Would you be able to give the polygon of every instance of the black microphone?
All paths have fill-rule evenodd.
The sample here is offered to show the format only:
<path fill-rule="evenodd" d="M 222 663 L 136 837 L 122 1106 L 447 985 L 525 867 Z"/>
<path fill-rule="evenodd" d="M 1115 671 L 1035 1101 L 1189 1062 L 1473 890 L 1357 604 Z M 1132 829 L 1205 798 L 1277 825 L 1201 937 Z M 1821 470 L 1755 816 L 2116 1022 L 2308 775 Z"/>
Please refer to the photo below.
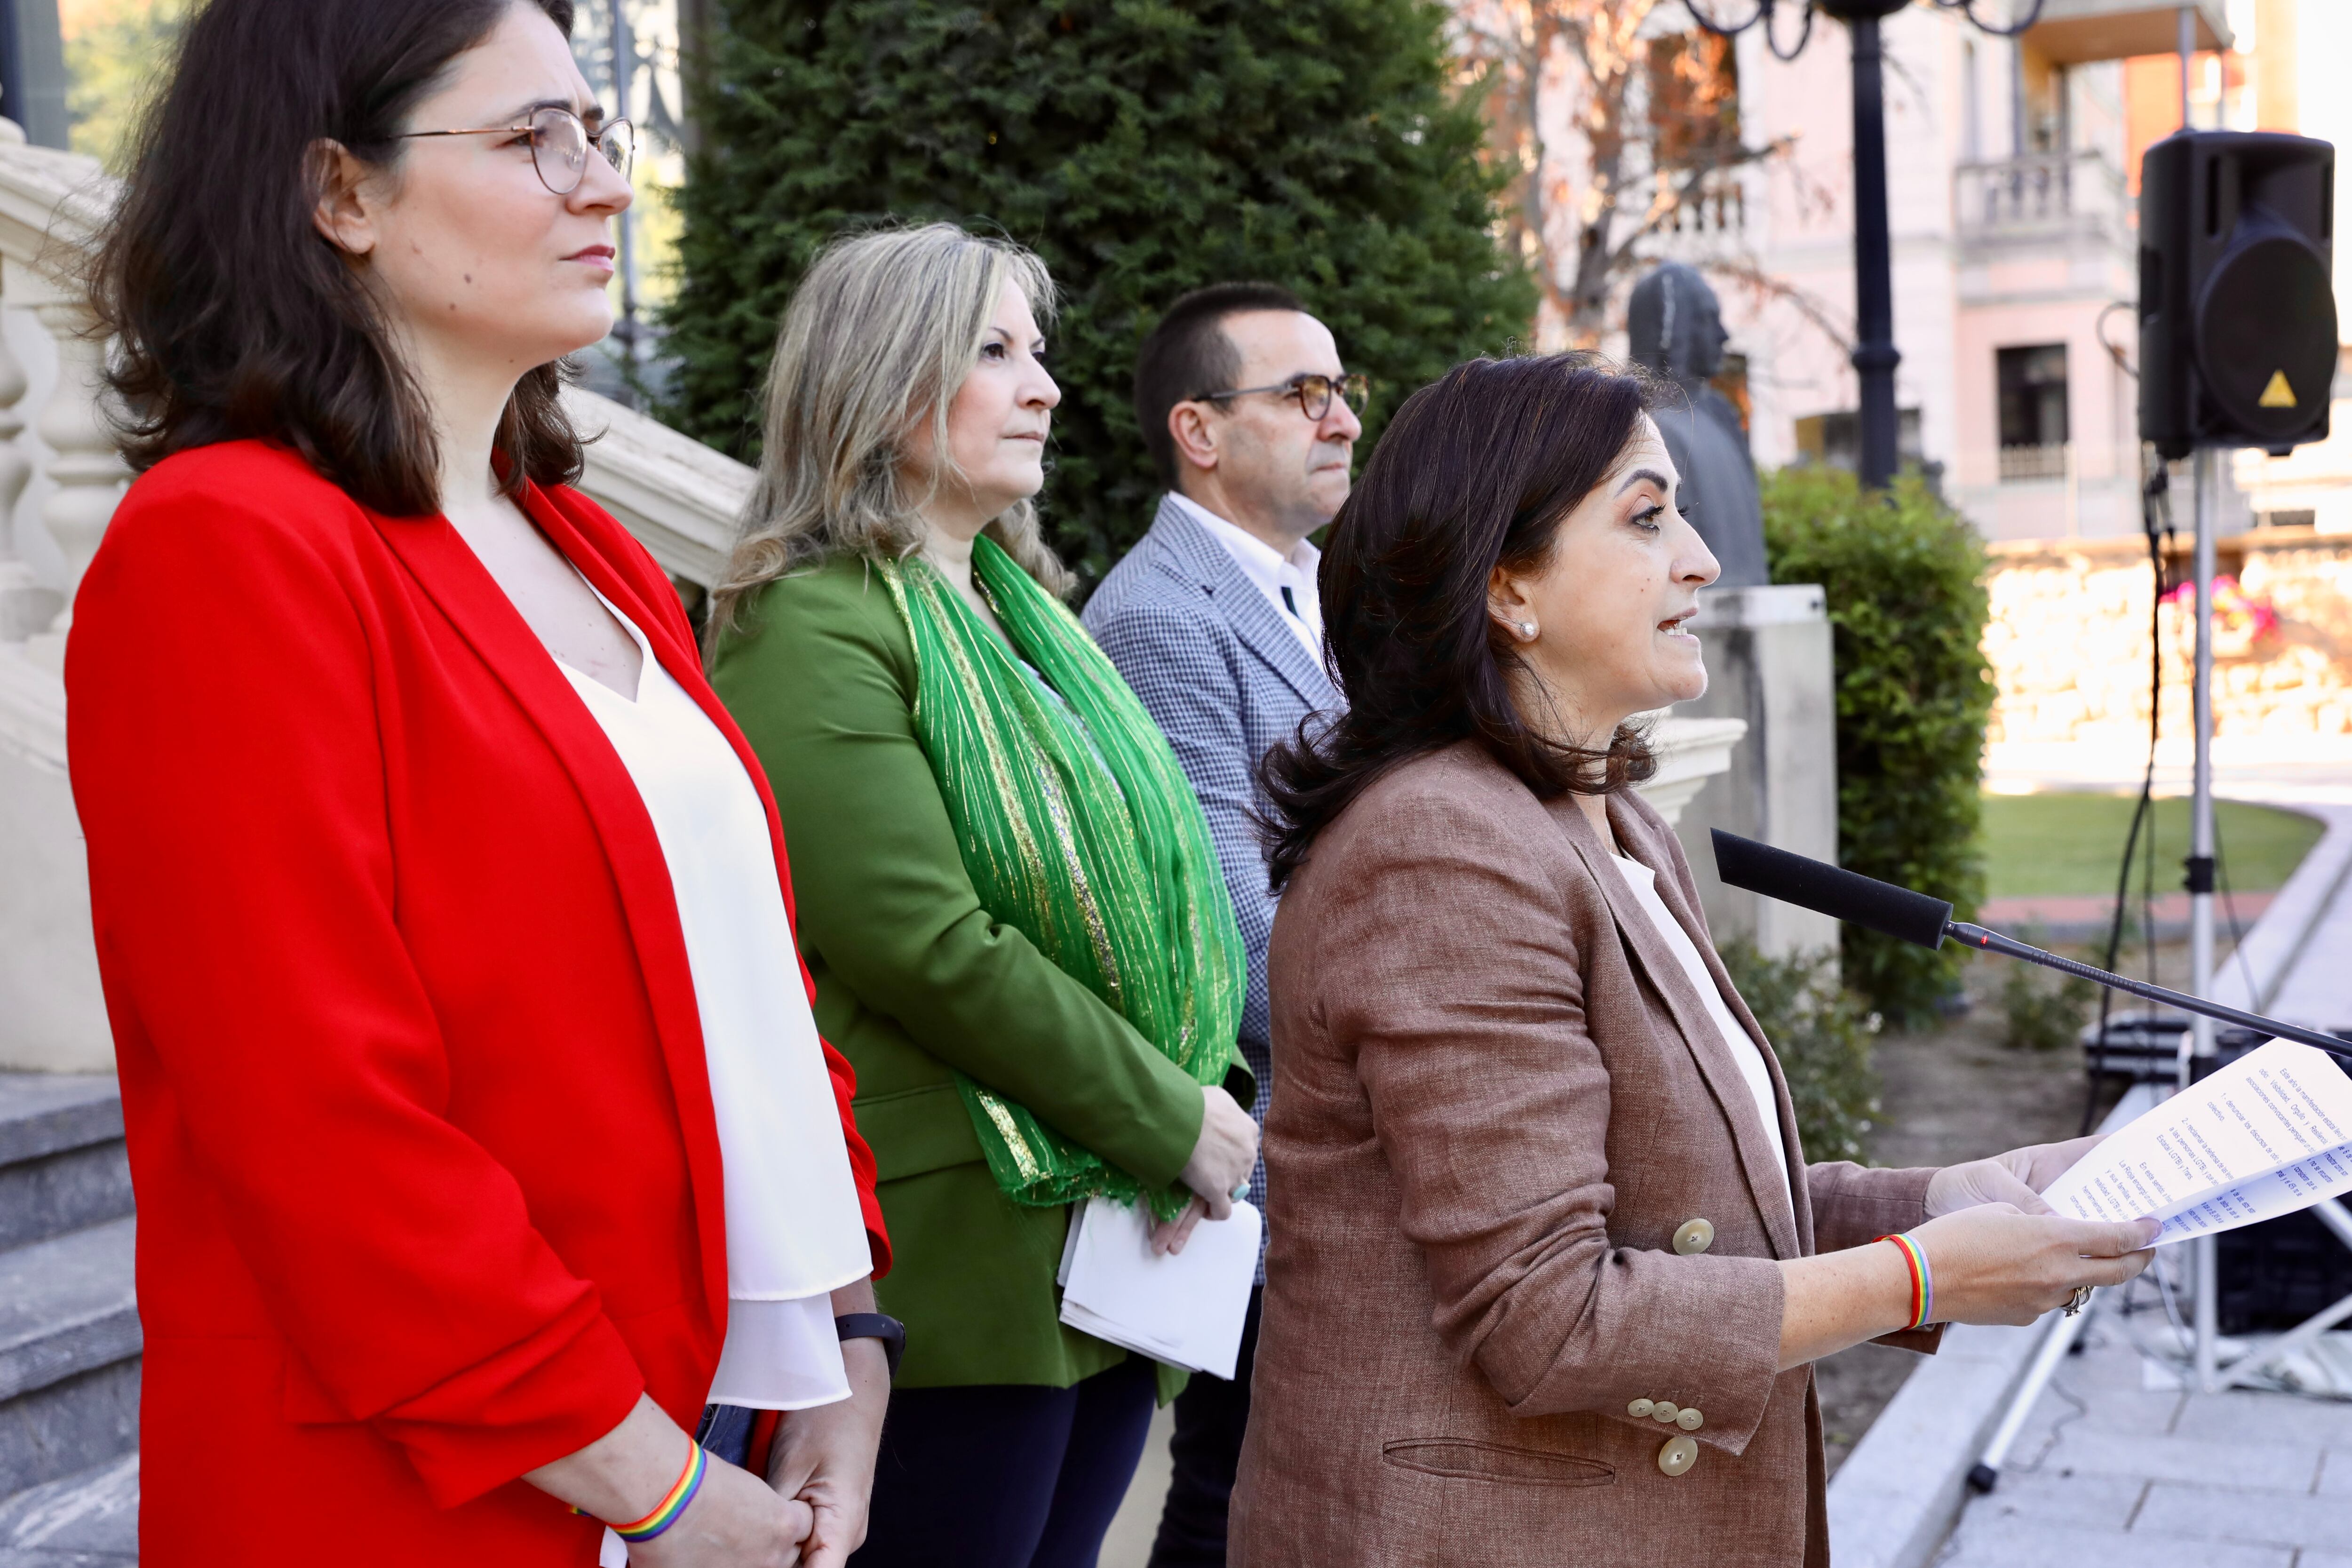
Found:
<path fill-rule="evenodd" d="M 1951 919 L 1952 904 L 1829 864 L 1717 829 L 1711 834 L 1719 878 L 1726 883 L 1932 950 L 1940 948 Z"/>
<path fill-rule="evenodd" d="M 2046 952 L 1983 927 L 1950 919 L 1952 906 L 1946 901 L 1715 828 L 1712 837 L 1718 874 L 1724 883 L 1934 950 L 1948 936 L 1979 949 L 2013 957 L 2185 1011 L 2317 1047 L 2341 1058 L 2352 1059 L 2352 1042 L 2116 974 Z"/>

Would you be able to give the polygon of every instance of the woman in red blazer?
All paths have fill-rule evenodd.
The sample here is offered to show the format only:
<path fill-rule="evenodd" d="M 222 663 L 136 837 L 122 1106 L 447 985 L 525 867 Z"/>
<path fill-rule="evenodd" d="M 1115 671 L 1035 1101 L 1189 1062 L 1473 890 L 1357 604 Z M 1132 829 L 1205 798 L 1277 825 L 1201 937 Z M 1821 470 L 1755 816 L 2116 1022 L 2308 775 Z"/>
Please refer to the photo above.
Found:
<path fill-rule="evenodd" d="M 619 1557 L 623 1531 L 638 1565 L 837 1563 L 858 1543 L 888 1373 L 874 1337 L 840 1345 L 848 1398 L 787 1409 L 762 1480 L 705 1458 L 690 1437 L 728 1347 L 736 1177 L 697 987 L 708 979 L 658 814 L 583 695 L 664 692 L 750 780 L 748 886 L 790 910 L 783 845 L 760 768 L 701 677 L 690 629 L 661 571 L 612 519 L 562 484 L 578 467 L 552 362 L 606 332 L 607 220 L 627 204 L 625 126 L 607 125 L 570 59 L 567 0 L 214 0 L 193 22 L 97 271 L 100 310 L 118 336 L 135 482 L 80 586 L 68 659 L 72 762 L 141 1216 L 137 1280 L 145 1331 L 142 1553 L 146 1564 L 587 1564 Z M 848 1168 L 810 1227 L 847 1226 L 857 1278 L 830 1292 L 833 1312 L 872 1311 L 866 1269 L 887 1267 L 871 1157 L 850 1124 L 851 1071 L 807 1031 L 818 1127 Z M 772 982 L 799 1008 L 806 973 L 779 950 Z"/>

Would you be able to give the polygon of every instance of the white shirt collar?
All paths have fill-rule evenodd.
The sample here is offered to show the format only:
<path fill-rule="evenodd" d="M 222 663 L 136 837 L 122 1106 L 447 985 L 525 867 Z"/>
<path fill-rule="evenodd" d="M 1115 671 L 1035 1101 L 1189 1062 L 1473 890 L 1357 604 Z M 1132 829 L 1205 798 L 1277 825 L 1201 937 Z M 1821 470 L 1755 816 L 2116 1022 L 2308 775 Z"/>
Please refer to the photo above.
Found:
<path fill-rule="evenodd" d="M 1170 490 L 1168 500 L 1187 516 L 1202 526 L 1224 549 L 1286 626 L 1297 636 L 1319 666 L 1323 625 L 1317 586 L 1320 551 L 1303 539 L 1286 557 L 1252 534 L 1180 493 Z M 1284 601 L 1284 589 L 1288 587 L 1296 613 Z"/>

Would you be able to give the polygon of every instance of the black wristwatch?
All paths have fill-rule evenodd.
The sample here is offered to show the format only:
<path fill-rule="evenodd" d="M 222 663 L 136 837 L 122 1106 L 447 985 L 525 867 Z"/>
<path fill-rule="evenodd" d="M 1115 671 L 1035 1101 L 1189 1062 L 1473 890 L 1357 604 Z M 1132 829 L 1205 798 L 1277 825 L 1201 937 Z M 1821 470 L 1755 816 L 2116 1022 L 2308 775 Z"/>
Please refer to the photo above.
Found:
<path fill-rule="evenodd" d="M 906 1329 L 901 1321 L 882 1313 L 854 1313 L 838 1316 L 835 1319 L 838 1339 L 844 1342 L 863 1337 L 881 1341 L 889 1373 L 894 1381 L 906 1345 Z"/>

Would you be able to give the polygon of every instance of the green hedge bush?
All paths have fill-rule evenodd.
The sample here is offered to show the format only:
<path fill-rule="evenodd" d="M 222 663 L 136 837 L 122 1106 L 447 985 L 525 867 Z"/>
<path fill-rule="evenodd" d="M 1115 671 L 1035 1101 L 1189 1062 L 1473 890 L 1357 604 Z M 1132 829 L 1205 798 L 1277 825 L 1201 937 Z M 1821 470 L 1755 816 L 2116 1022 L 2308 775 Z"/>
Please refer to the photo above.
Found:
<path fill-rule="evenodd" d="M 2097 991 L 2093 983 L 2074 975 L 2061 975 L 2029 963 L 2011 963 L 2002 969 L 1998 1000 L 2004 1026 L 2003 1044 L 2012 1049 L 2049 1053 L 2074 1046 L 2097 999 Z M 2028 944 L 2046 948 L 2052 944 L 2037 922 L 2030 922 L 2015 934 Z"/>
<path fill-rule="evenodd" d="M 713 0 L 714 30 L 694 97 L 702 140 L 682 194 L 681 287 L 667 320 L 681 367 L 667 421 L 748 461 L 756 453 L 756 396 L 783 305 L 818 246 L 844 229 L 887 220 L 949 220 L 1008 236 L 1039 251 L 1064 294 L 1050 363 L 1064 391 L 1043 515 L 1057 549 L 1090 584 L 1148 528 L 1158 487 L 1130 413 L 1133 360 L 1145 334 L 1174 297 L 1212 280 L 1263 279 L 1292 287 L 1331 328 L 1346 363 L 1375 383 L 1362 455 L 1398 401 L 1463 358 L 1507 350 L 1528 334 L 1536 292 L 1524 267 L 1497 243 L 1496 199 L 1512 172 L 1486 162 L 1475 95 L 1453 86 L 1441 6 L 1423 0 L 1122 0 L 1093 5 L 1035 0 Z"/>
<path fill-rule="evenodd" d="M 1951 900 L 1958 919 L 1971 919 L 1984 893 L 1979 796 L 1983 734 L 1995 692 L 1982 644 L 1988 616 L 1985 550 L 1974 531 L 1915 477 L 1906 476 L 1885 497 L 1864 497 L 1852 474 L 1819 468 L 1785 468 L 1762 479 L 1767 550 L 1774 582 L 1823 584 L 1835 647 L 1840 858 L 1847 868 Z M 1924 1023 L 1955 992 L 1965 951 L 1950 944 L 1936 953 L 1848 925 L 1841 940 L 1844 980 L 1901 1026 Z"/>
<path fill-rule="evenodd" d="M 1870 1057 L 1882 1019 L 1832 975 L 1828 950 L 1779 961 L 1763 956 L 1751 942 L 1738 938 L 1719 950 L 1736 989 L 1750 1008 L 1776 1054 L 1787 1080 L 1806 1161 L 1868 1161 L 1868 1136 L 1880 1111 L 1879 1082 Z"/>

